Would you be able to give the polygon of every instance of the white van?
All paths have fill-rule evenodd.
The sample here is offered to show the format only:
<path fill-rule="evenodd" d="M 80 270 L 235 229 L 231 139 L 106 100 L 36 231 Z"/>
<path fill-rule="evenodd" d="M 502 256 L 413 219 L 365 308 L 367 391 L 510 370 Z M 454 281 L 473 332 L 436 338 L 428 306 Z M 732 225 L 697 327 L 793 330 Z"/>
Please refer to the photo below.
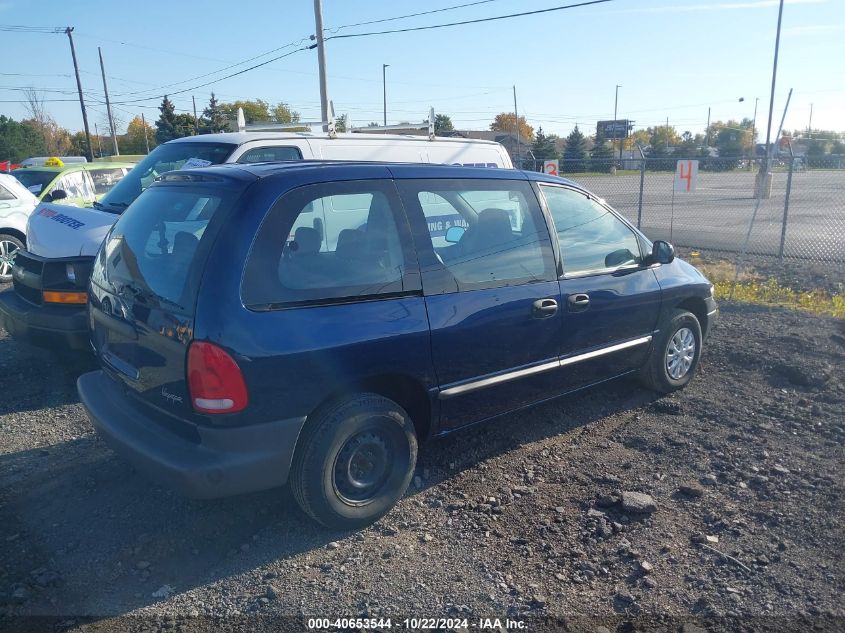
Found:
<path fill-rule="evenodd" d="M 42 257 L 51 258 L 95 255 L 106 232 L 120 214 L 159 176 L 165 172 L 214 164 L 312 160 L 374 161 L 427 163 L 496 168 L 512 168 L 511 160 L 503 145 L 490 141 L 474 139 L 434 137 L 433 128 L 429 136 L 394 135 L 371 133 L 323 133 L 279 131 L 246 128 L 242 131 L 183 137 L 158 146 L 132 169 L 100 202 L 94 204 L 94 210 L 42 204 L 31 218 L 28 233 L 28 252 Z"/>

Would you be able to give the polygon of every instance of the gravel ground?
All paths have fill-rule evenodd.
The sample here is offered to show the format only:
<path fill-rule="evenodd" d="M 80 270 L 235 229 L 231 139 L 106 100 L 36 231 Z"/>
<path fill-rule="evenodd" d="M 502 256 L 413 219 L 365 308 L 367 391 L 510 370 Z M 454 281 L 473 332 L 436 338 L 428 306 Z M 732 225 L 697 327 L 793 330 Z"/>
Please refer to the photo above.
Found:
<path fill-rule="evenodd" d="M 845 323 L 789 311 L 723 304 L 721 318 L 706 347 L 698 376 L 684 392 L 660 398 L 625 379 L 462 432 L 422 448 L 416 483 L 396 509 L 374 526 L 356 533 L 331 533 L 306 520 L 285 490 L 214 501 L 192 501 L 144 480 L 97 439 L 78 402 L 73 382 L 85 363 L 67 366 L 0 333 L 0 367 L 4 397 L 0 411 L 0 630 L 124 631 L 276 630 L 306 628 L 298 617 L 391 617 L 393 628 L 405 628 L 404 617 L 468 618 L 469 629 L 479 628 L 479 617 L 509 618 L 531 630 L 640 631 L 771 630 L 845 630 L 843 554 L 845 403 Z"/>

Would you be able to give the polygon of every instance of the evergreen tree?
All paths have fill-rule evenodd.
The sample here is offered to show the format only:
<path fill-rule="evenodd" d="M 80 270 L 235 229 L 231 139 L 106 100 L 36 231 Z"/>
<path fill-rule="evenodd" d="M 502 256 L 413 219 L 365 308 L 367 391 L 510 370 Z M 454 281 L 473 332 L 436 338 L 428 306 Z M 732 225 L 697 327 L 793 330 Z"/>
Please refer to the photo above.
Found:
<path fill-rule="evenodd" d="M 581 172 L 586 171 L 586 160 L 587 156 L 586 145 L 586 140 L 577 125 L 566 139 L 566 147 L 563 154 L 564 164 L 561 168 L 561 172 L 567 171 L 574 172 Z"/>
<path fill-rule="evenodd" d="M 614 150 L 607 140 L 599 127 L 595 136 L 593 147 L 590 153 L 591 163 L 591 170 L 601 172 L 609 172 L 614 163 Z"/>
<path fill-rule="evenodd" d="M 188 136 L 192 136 L 197 134 L 197 123 L 193 115 L 193 114 L 185 112 L 175 115 L 175 122 L 174 122 L 177 138 Z"/>
<path fill-rule="evenodd" d="M 531 150 L 537 160 L 541 160 L 554 159 L 558 158 L 558 153 L 556 149 L 555 142 L 556 137 L 553 135 L 547 135 L 543 132 L 542 127 L 539 127 L 536 133 L 534 142 L 532 145 Z"/>
<path fill-rule="evenodd" d="M 214 93 L 212 91 L 208 106 L 204 109 L 200 123 L 201 125 L 201 133 L 216 133 L 226 131 L 228 128 L 226 117 L 221 109 Z"/>
<path fill-rule="evenodd" d="M 175 106 L 165 94 L 160 109 L 161 115 L 155 124 L 157 129 L 156 132 L 156 138 L 157 144 L 161 144 L 177 138 Z"/>

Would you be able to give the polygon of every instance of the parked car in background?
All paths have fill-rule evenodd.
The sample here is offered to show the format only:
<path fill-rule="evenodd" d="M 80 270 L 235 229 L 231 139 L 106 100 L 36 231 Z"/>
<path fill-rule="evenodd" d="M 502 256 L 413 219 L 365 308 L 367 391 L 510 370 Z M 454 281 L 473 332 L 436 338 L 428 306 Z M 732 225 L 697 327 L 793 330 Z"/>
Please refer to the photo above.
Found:
<path fill-rule="evenodd" d="M 170 172 L 153 183 L 112 226 L 96 259 L 90 284 L 89 323 L 101 370 L 80 376 L 77 389 L 93 424 L 108 443 L 146 473 L 194 496 L 217 497 L 289 484 L 302 510 L 321 523 L 338 529 L 364 526 L 387 512 L 404 493 L 414 473 L 418 442 L 623 375 L 639 374 L 648 386 L 663 393 L 685 387 L 696 371 L 704 338 L 717 312 L 711 284 L 692 266 L 676 258 L 668 242 L 651 242 L 601 200 L 571 181 L 536 173 L 426 165 L 320 162 L 221 166 Z"/>
<path fill-rule="evenodd" d="M 73 205 L 81 207 L 91 207 L 102 198 L 135 166 L 129 162 L 65 163 L 57 158 L 52 158 L 44 165 L 36 167 L 25 167 L 12 171 L 11 175 L 18 179 L 28 190 L 36 196 L 39 202 L 51 202 L 64 205 Z"/>
<path fill-rule="evenodd" d="M 0 173 L 0 283 L 7 283 L 11 281 L 13 260 L 17 252 L 24 247 L 26 242 L 25 235 L 27 222 L 32 212 L 38 203 L 38 199 L 15 178 L 9 174 Z"/>
<path fill-rule="evenodd" d="M 222 163 L 249 164 L 270 161 L 299 161 L 313 159 L 353 160 L 385 160 L 420 163 L 441 163 L 499 168 L 512 167 L 511 161 L 503 146 L 495 142 L 460 138 L 436 138 L 432 136 L 345 133 L 339 134 L 267 131 L 257 130 L 185 137 L 158 146 L 147 156 L 92 209 L 43 204 L 30 220 L 27 251 L 19 252 L 15 260 L 21 273 L 14 281 L 14 289 L 0 293 L 0 323 L 14 336 L 57 349 L 89 349 L 89 336 L 85 310 L 87 285 L 94 258 L 109 228 L 140 194 L 165 172 Z M 97 163 L 82 167 L 89 169 L 101 167 Z"/>

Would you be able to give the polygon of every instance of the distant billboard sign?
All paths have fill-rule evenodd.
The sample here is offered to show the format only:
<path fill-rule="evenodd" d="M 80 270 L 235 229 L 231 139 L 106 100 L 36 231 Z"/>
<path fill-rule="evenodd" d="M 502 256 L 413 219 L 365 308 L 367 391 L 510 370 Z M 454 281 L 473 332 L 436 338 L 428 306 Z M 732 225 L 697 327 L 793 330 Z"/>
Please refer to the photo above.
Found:
<path fill-rule="evenodd" d="M 623 139 L 627 138 L 631 127 L 631 122 L 628 120 L 608 120 L 606 121 L 599 121 L 597 124 L 597 132 L 601 134 L 607 139 Z"/>

